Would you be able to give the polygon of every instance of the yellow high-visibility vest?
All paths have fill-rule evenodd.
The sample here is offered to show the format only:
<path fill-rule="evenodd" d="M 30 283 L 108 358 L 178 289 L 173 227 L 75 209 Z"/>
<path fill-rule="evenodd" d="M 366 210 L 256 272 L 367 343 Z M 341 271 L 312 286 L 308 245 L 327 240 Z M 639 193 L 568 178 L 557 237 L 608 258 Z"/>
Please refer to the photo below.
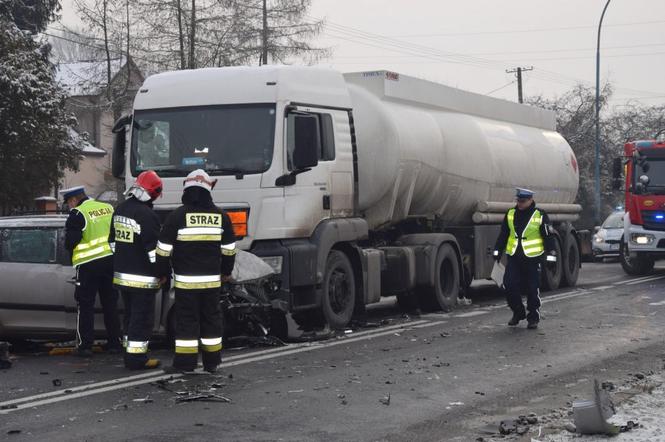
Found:
<path fill-rule="evenodd" d="M 113 212 L 113 207 L 108 204 L 96 201 L 92 199 L 88 199 L 74 209 L 79 211 L 83 216 L 85 220 L 85 226 L 82 232 L 82 239 L 73 250 L 72 261 L 73 266 L 78 266 L 113 254 L 108 241 Z"/>
<path fill-rule="evenodd" d="M 544 241 L 540 231 L 540 227 L 542 223 L 543 219 L 541 212 L 537 209 L 535 210 L 521 235 L 517 234 L 514 223 L 515 209 L 513 208 L 508 211 L 507 216 L 508 227 L 510 231 L 505 250 L 507 255 L 513 256 L 517 250 L 520 237 L 522 238 L 521 243 L 525 256 L 530 257 L 536 257 L 544 254 Z"/>

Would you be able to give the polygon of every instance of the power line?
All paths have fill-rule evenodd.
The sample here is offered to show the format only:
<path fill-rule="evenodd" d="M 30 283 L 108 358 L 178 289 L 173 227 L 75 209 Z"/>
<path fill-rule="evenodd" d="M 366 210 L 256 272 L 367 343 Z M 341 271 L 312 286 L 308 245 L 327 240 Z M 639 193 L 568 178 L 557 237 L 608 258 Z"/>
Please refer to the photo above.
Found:
<path fill-rule="evenodd" d="M 562 27 L 540 28 L 535 28 L 516 30 L 479 31 L 475 32 L 464 32 L 442 33 L 418 34 L 412 34 L 392 35 L 389 37 L 404 38 L 435 37 L 469 36 L 472 35 L 488 35 L 505 34 L 528 33 L 540 32 L 563 31 L 587 29 L 594 29 L 597 27 L 595 26 L 572 26 Z M 615 27 L 636 26 L 656 24 L 660 24 L 665 23 L 665 21 L 651 21 L 627 23 L 619 23 L 604 25 L 604 27 Z"/>
<path fill-rule="evenodd" d="M 498 88 L 492 90 L 488 92 L 484 93 L 484 95 L 490 95 L 511 85 L 515 83 L 516 83 L 517 80 L 514 80 Z"/>

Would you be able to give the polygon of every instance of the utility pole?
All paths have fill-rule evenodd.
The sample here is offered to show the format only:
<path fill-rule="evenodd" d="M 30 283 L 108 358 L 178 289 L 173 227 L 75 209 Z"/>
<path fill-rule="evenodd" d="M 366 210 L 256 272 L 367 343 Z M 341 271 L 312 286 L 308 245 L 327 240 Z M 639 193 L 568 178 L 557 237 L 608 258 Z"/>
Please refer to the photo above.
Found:
<path fill-rule="evenodd" d="M 601 201 L 600 178 L 600 123 L 599 119 L 600 105 L 600 43 L 602 22 L 606 11 L 611 1 L 607 0 L 602 12 L 598 26 L 596 58 L 596 83 L 595 106 L 595 176 L 595 208 L 594 212 L 596 225 L 600 224 L 601 218 Z"/>
<path fill-rule="evenodd" d="M 534 70 L 533 66 L 529 67 L 518 67 L 514 69 L 510 70 L 506 70 L 506 73 L 516 73 L 517 78 L 518 90 L 518 101 L 519 103 L 523 103 L 523 97 L 522 76 L 522 72 L 527 71 Z"/>
<path fill-rule="evenodd" d="M 262 11 L 263 17 L 262 40 L 262 46 L 261 65 L 268 64 L 268 40 L 267 5 L 267 0 L 263 0 L 263 7 Z"/>

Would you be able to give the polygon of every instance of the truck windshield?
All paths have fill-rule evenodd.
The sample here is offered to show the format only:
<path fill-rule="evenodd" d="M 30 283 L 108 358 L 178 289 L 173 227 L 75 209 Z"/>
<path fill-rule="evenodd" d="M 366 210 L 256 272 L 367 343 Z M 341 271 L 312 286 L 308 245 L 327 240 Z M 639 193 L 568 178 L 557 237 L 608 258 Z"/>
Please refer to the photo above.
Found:
<path fill-rule="evenodd" d="M 649 177 L 649 182 L 646 188 L 646 194 L 665 194 L 665 158 L 659 158 L 647 157 L 646 161 L 641 166 L 636 163 L 635 166 L 636 173 L 634 175 L 635 183 L 639 182 L 639 177 L 645 175 Z M 646 166 L 649 170 L 644 170 Z"/>
<path fill-rule="evenodd" d="M 185 176 L 194 169 L 203 169 L 212 175 L 222 175 L 229 174 L 240 175 L 262 173 L 269 169 L 273 154 L 275 123 L 275 104 L 253 104 L 247 105 L 213 106 L 163 109 L 139 111 L 135 111 L 132 135 L 130 166 L 134 176 L 145 170 L 156 170 L 161 177 L 174 176 Z"/>

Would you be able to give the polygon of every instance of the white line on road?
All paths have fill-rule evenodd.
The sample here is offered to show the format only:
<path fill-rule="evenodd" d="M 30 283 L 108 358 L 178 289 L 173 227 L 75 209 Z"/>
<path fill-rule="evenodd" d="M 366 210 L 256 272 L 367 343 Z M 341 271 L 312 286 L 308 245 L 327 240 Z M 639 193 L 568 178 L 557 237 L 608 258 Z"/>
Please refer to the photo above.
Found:
<path fill-rule="evenodd" d="M 603 286 L 595 287 L 591 288 L 591 290 L 605 290 L 610 289 L 615 287 L 612 285 L 605 285 L 607 286 Z"/>
<path fill-rule="evenodd" d="M 478 311 L 473 311 L 459 314 L 457 315 L 452 315 L 455 317 L 463 318 L 468 317 L 472 317 L 486 314 L 491 312 L 488 310 L 476 310 Z"/>
<path fill-rule="evenodd" d="M 37 395 L 1 402 L 0 406 L 16 405 L 16 408 L 8 408 L 0 411 L 0 415 L 21 409 L 68 400 L 91 395 L 149 383 L 162 379 L 177 378 L 183 376 L 182 374 L 165 374 L 164 370 L 121 378 Z M 399 329 L 407 330 L 411 328 L 438 325 L 443 322 L 427 322 L 422 320 L 399 324 L 375 330 L 360 332 L 352 336 L 334 341 L 296 344 L 283 348 L 254 352 L 250 354 L 232 356 L 224 359 L 228 361 L 221 364 L 221 368 L 234 366 L 267 359 L 339 345 L 386 335 L 393 334 Z"/>
<path fill-rule="evenodd" d="M 661 302 L 657 302 L 649 303 L 650 306 L 660 306 L 665 305 L 665 301 L 659 301 Z"/>
<path fill-rule="evenodd" d="M 639 284 L 643 283 L 650 282 L 661 279 L 665 278 L 665 276 L 659 276 L 657 277 L 653 277 L 649 279 L 645 279 L 638 281 L 631 282 L 625 285 L 632 285 Z"/>
<path fill-rule="evenodd" d="M 646 276 L 638 278 L 634 278 L 626 280 L 620 281 L 613 284 L 615 285 L 620 285 L 627 284 L 636 283 L 643 280 L 649 279 L 653 277 L 653 275 L 649 275 L 651 276 Z"/>

